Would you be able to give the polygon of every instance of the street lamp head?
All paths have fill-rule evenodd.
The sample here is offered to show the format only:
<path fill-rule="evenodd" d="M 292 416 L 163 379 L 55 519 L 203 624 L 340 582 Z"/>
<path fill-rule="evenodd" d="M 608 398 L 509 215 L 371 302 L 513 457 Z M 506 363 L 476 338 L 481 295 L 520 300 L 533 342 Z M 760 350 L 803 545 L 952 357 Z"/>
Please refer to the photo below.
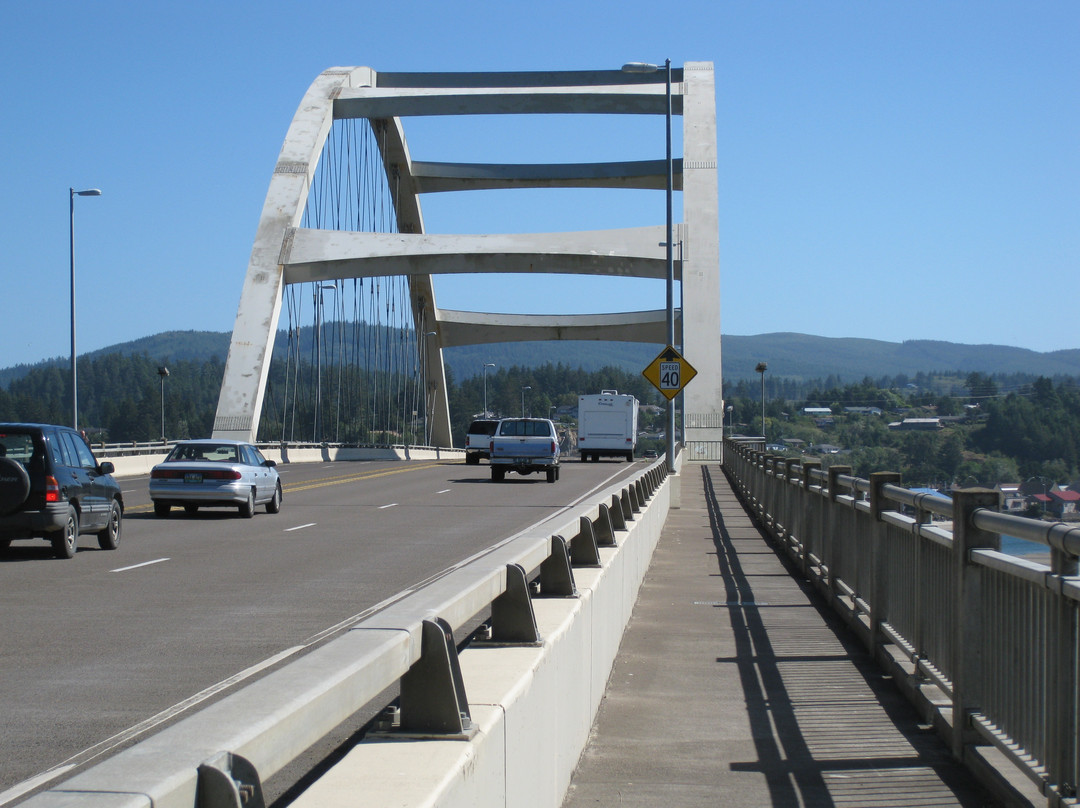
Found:
<path fill-rule="evenodd" d="M 169 377 L 170 373 L 167 367 L 163 366 L 158 368 L 158 374 L 162 377 Z"/>
<path fill-rule="evenodd" d="M 755 368 L 756 372 L 763 373 L 767 370 L 767 363 L 763 362 L 759 362 Z"/>
<path fill-rule="evenodd" d="M 496 364 L 494 363 L 485 363 L 484 366 L 484 368 L 492 367 L 496 367 Z"/>
<path fill-rule="evenodd" d="M 653 73 L 657 72 L 662 68 L 655 64 L 644 62 L 631 62 L 623 65 L 620 71 L 628 73 Z"/>
<path fill-rule="evenodd" d="M 72 195 L 87 196 L 101 196 L 103 192 L 99 189 L 93 188 L 89 189 L 76 191 L 74 189 L 70 189 Z"/>

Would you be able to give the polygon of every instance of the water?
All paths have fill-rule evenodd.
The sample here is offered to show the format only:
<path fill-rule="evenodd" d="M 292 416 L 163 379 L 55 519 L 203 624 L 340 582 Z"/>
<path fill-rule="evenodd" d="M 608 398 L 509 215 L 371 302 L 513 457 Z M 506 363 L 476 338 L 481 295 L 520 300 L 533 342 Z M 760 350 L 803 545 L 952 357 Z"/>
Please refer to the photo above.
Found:
<path fill-rule="evenodd" d="M 1002 534 L 1001 539 L 1001 552 L 1016 556 L 1027 556 L 1040 555 L 1048 559 L 1049 557 L 1050 548 L 1046 545 Z M 1036 561 L 1044 561 L 1044 558 L 1035 558 Z"/>

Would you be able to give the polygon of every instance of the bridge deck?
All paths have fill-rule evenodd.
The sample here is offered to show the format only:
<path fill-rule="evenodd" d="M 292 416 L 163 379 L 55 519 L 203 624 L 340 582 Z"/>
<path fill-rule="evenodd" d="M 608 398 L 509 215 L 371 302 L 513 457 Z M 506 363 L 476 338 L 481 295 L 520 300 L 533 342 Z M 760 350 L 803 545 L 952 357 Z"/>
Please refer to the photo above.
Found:
<path fill-rule="evenodd" d="M 599 805 L 664 806 L 984 806 L 996 804 L 952 758 L 942 741 L 928 728 L 867 655 L 771 548 L 743 509 L 718 465 L 688 465 L 682 474 L 682 507 L 670 514 L 623 640 L 589 744 L 581 759 L 563 808 Z"/>

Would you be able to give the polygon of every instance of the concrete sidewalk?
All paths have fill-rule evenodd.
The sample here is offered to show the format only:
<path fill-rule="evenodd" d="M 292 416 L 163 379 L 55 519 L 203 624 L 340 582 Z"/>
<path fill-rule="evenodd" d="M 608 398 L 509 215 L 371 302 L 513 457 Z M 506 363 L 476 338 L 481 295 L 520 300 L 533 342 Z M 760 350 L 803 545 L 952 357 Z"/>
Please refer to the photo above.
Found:
<path fill-rule="evenodd" d="M 991 806 L 996 804 L 952 758 L 937 734 L 920 724 L 914 711 L 872 661 L 768 545 L 734 495 L 719 465 L 688 464 L 683 470 L 681 508 L 671 511 L 623 639 L 590 740 L 574 775 L 563 808 L 591 806 L 784 806 Z"/>

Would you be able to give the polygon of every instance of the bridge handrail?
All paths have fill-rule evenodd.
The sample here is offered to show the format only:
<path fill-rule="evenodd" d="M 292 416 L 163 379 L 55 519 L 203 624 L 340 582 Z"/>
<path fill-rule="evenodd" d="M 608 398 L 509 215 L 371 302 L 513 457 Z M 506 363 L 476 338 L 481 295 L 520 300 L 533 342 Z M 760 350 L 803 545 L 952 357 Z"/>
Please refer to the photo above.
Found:
<path fill-rule="evenodd" d="M 665 482 L 669 467 L 663 456 L 639 472 L 461 562 L 408 595 L 349 627 L 344 633 L 209 706 L 24 802 L 25 808 L 59 808 L 90 797 L 98 808 L 213 808 L 262 803 L 261 784 L 395 684 L 401 683 L 400 727 L 449 737 L 470 731 L 468 705 L 459 682 L 453 633 L 491 607 L 493 640 L 509 628 L 510 642 L 537 643 L 540 637 L 527 638 L 529 618 L 536 633 L 531 601 L 535 594 L 573 595 L 573 566 L 599 566 L 599 545 L 610 544 Z M 410 693 L 423 692 L 423 697 L 406 700 L 407 682 L 413 682 Z"/>
<path fill-rule="evenodd" d="M 822 593 L 925 715 L 936 715 L 934 723 L 949 742 L 956 758 L 970 762 L 981 747 L 994 746 L 1031 780 L 1052 806 L 1075 798 L 1080 777 L 1080 752 L 1078 748 L 1080 689 L 1080 524 L 1046 521 L 1000 512 L 1001 496 L 995 489 L 954 489 L 952 498 L 902 488 L 899 474 L 875 471 L 868 479 L 852 476 L 850 467 L 835 465 L 825 470 L 817 460 L 783 457 L 763 451 L 764 446 L 726 440 L 723 465 L 736 491 L 762 527 Z M 1045 545 L 1050 563 L 1000 552 L 1002 535 Z"/>
<path fill-rule="evenodd" d="M 262 450 L 325 448 L 336 449 L 350 448 L 373 449 L 436 450 L 442 448 L 423 444 L 399 443 L 351 443 L 320 441 L 265 441 L 254 444 Z M 89 443 L 98 460 L 137 455 L 152 454 L 165 454 L 176 444 L 177 440 L 158 440 L 142 442 L 135 441 L 107 443 Z"/>

